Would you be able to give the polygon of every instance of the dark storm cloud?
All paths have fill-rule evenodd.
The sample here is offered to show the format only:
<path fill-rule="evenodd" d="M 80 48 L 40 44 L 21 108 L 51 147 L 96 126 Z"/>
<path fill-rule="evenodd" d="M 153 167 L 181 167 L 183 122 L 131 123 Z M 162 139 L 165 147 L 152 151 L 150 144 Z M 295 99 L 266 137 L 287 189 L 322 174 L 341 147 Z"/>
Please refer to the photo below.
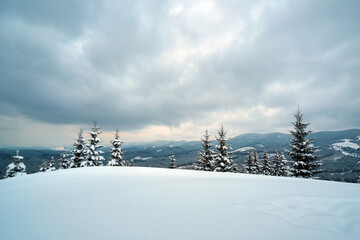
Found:
<path fill-rule="evenodd" d="M 230 111 L 259 107 L 267 109 L 279 109 L 279 115 L 268 116 L 269 122 L 292 113 L 299 103 L 313 123 L 320 128 L 338 128 L 357 127 L 360 113 L 359 82 L 360 58 L 358 1 L 127 1 L 1 1 L 0 6 L 0 82 L 0 115 L 13 115 L 20 114 L 44 122 L 66 124 L 88 124 L 93 119 L 99 119 L 105 128 L 137 129 L 150 124 L 173 126 L 191 119 L 200 119 Z M 290 119 L 278 119 L 279 123 L 289 124 Z M 332 119 L 326 123 L 320 124 L 323 119 Z"/>

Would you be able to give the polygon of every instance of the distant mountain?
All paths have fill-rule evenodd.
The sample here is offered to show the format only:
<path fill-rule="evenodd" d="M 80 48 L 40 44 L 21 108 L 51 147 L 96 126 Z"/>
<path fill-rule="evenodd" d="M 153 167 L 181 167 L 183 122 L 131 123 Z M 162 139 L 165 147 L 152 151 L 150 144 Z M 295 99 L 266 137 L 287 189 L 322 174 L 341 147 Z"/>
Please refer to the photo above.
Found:
<path fill-rule="evenodd" d="M 350 129 L 341 131 L 329 131 L 317 132 L 310 135 L 311 138 L 315 138 L 315 145 L 318 149 L 319 160 L 323 162 L 323 166 L 324 172 L 318 175 L 321 179 L 350 182 L 355 182 L 360 174 L 360 164 L 356 164 L 360 161 L 360 151 L 356 150 L 360 147 L 360 142 L 356 139 L 360 134 L 360 129 Z M 156 141 L 156 142 L 124 144 L 124 151 L 126 160 L 133 159 L 136 166 L 159 167 L 167 167 L 170 155 L 174 154 L 178 165 L 183 167 L 190 166 L 196 161 L 197 153 L 201 146 L 201 141 Z M 250 133 L 233 137 L 229 142 L 232 146 L 232 150 L 237 157 L 236 162 L 242 167 L 249 150 L 256 149 L 260 155 L 265 149 L 271 155 L 277 151 L 284 152 L 289 146 L 289 140 L 293 137 L 289 134 L 280 133 L 258 134 Z M 53 155 L 57 160 L 63 151 L 47 150 L 22 149 L 21 154 L 24 158 L 24 162 L 29 173 L 37 172 L 39 166 L 43 160 L 49 160 Z M 0 149 L 0 166 L 1 176 L 4 174 L 6 167 L 11 161 L 11 156 L 16 152 L 11 149 Z M 106 160 L 109 156 L 109 148 L 104 148 Z M 212 142 L 216 145 L 216 140 Z"/>

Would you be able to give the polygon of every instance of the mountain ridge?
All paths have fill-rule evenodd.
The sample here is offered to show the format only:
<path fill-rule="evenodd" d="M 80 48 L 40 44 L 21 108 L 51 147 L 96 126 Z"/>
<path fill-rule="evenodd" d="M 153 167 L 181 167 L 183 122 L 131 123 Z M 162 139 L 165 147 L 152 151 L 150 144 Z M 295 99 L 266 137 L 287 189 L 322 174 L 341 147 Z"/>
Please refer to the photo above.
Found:
<path fill-rule="evenodd" d="M 319 175 L 321 179 L 352 182 L 356 182 L 360 172 L 358 163 L 360 160 L 359 151 L 350 147 L 358 144 L 355 138 L 360 135 L 360 129 L 348 129 L 339 131 L 323 131 L 311 133 L 308 138 L 315 138 L 315 145 L 320 149 L 316 154 L 320 156 L 319 158 L 323 163 L 325 169 L 324 173 Z M 125 143 L 123 146 L 126 160 L 133 159 L 136 166 L 153 167 L 168 167 L 168 156 L 174 154 L 177 161 L 178 166 L 186 167 L 190 167 L 196 160 L 198 150 L 201 149 L 201 141 L 176 141 L 167 140 L 134 145 Z M 255 149 L 260 153 L 266 150 L 270 155 L 277 151 L 282 152 L 289 148 L 289 141 L 292 136 L 290 134 L 276 132 L 272 133 L 247 133 L 228 139 L 237 158 L 235 159 L 239 166 L 243 165 L 248 151 L 240 151 L 239 149 L 247 148 Z M 49 161 L 52 155 L 57 160 L 62 152 L 49 149 L 22 149 L 20 153 L 24 158 L 24 162 L 29 173 L 37 172 L 39 165 L 45 160 Z M 15 149 L 0 149 L 0 177 L 4 174 L 6 167 L 11 161 L 11 156 L 15 154 Z M 104 148 L 105 165 L 109 156 L 109 147 Z M 345 142 L 347 138 L 350 145 Z M 216 140 L 211 143 L 216 145 Z"/>

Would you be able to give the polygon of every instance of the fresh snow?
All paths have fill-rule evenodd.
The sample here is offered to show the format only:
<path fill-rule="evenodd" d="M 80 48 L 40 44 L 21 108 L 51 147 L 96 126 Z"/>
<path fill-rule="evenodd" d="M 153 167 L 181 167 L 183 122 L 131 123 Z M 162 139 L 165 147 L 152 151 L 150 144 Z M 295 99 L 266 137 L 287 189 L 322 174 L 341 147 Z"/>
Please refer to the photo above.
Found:
<path fill-rule="evenodd" d="M 231 153 L 242 152 L 250 151 L 251 150 L 255 150 L 255 148 L 253 147 L 244 147 L 231 151 Z"/>
<path fill-rule="evenodd" d="M 341 142 L 338 142 L 331 145 L 334 150 L 339 151 L 344 155 L 348 156 L 357 157 L 358 157 L 358 154 L 346 152 L 343 148 L 350 148 L 356 150 L 360 148 L 360 146 L 358 144 L 351 142 L 351 139 L 342 139 Z"/>
<path fill-rule="evenodd" d="M 132 160 L 143 160 L 144 161 L 152 159 L 152 157 L 145 157 L 137 156 L 131 159 Z"/>
<path fill-rule="evenodd" d="M 77 168 L 0 180 L 0 239 L 23 240 L 53 240 L 138 239 L 174 240 L 178 239 L 215 240 L 234 240 L 238 239 L 255 240 L 275 239 L 280 240 L 340 240 L 354 240 L 360 237 L 360 184 L 342 183 L 305 179 L 252 175 L 233 173 L 223 173 L 170 169 L 130 167 L 104 167 Z"/>

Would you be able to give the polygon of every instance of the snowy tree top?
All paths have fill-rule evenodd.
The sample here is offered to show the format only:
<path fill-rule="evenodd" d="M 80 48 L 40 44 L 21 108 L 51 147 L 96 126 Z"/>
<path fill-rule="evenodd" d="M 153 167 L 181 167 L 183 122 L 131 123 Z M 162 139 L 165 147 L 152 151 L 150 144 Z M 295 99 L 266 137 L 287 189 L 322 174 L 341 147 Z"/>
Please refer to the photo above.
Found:
<path fill-rule="evenodd" d="M 93 133 L 100 133 L 98 132 L 100 129 L 100 127 L 97 127 L 97 120 L 94 120 L 93 124 L 94 124 L 92 128 L 93 132 L 91 133 L 95 132 Z"/>

